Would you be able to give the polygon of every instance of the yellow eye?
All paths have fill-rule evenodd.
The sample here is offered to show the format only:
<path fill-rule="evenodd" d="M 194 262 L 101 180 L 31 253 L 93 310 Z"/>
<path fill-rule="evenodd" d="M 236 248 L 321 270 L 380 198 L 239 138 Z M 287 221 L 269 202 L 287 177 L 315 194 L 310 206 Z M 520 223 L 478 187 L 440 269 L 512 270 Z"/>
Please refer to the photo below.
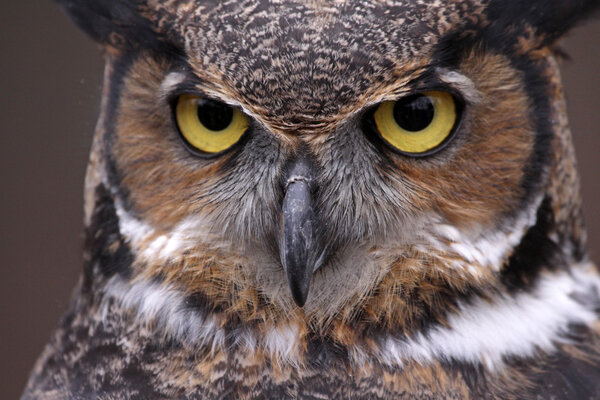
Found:
<path fill-rule="evenodd" d="M 241 112 L 223 103 L 191 95 L 183 95 L 178 98 L 175 112 L 177 124 L 182 135 L 189 144 L 202 152 L 213 154 L 226 150 L 238 142 L 249 126 L 248 118 Z"/>
<path fill-rule="evenodd" d="M 424 155 L 441 146 L 452 133 L 457 120 L 457 108 L 453 96 L 447 92 L 431 91 L 405 97 L 399 100 L 382 103 L 376 110 L 374 114 L 374 120 L 378 131 L 382 138 L 392 146 L 401 152 L 411 155 Z"/>

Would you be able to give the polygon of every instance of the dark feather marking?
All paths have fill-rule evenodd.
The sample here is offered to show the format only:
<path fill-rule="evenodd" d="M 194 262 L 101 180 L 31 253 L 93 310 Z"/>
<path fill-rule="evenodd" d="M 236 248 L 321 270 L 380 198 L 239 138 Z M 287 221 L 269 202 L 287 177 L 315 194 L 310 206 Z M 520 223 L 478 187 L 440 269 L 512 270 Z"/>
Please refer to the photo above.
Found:
<path fill-rule="evenodd" d="M 444 370 L 453 372 L 459 376 L 461 376 L 467 386 L 476 392 L 485 393 L 489 392 L 489 390 L 485 368 L 480 364 L 473 364 L 455 361 L 453 360 L 446 360 L 441 363 Z"/>
<path fill-rule="evenodd" d="M 501 282 L 511 290 L 519 290 L 528 288 L 535 284 L 537 278 L 543 269 L 555 270 L 563 268 L 567 269 L 568 263 L 559 246 L 549 236 L 550 232 L 554 225 L 553 212 L 551 208 L 551 199 L 546 197 L 538 208 L 535 225 L 528 229 L 523 238 L 510 257 L 501 274 Z"/>
<path fill-rule="evenodd" d="M 541 371 L 531 368 L 532 360 L 513 362 L 513 367 L 519 369 L 522 374 L 529 375 L 533 386 L 530 393 L 526 394 L 527 398 L 544 399 L 562 399 L 566 400 L 577 399 L 600 399 L 600 366 L 597 349 L 592 348 L 585 350 L 583 343 L 593 342 L 591 336 L 596 335 L 585 326 L 571 326 L 569 338 L 573 343 L 578 343 L 579 350 L 584 351 L 588 354 L 589 358 L 585 359 L 576 358 L 562 350 L 547 357 L 538 364 L 542 365 Z"/>
<path fill-rule="evenodd" d="M 92 297 L 81 293 L 71 305 L 69 313 L 62 323 L 62 328 L 58 330 L 50 345 L 53 351 L 47 355 L 38 375 L 33 375 L 22 398 L 27 399 L 152 399 L 181 398 L 181 393 L 177 394 L 171 391 L 170 395 L 156 385 L 156 371 L 153 367 L 164 353 L 169 350 L 178 351 L 178 347 L 166 342 L 159 342 L 154 338 L 139 334 L 140 326 L 130 330 L 133 321 L 128 320 L 123 310 L 117 310 L 113 305 L 111 311 L 106 319 L 99 319 L 97 305 Z M 127 346 L 135 342 L 135 351 Z"/>
<path fill-rule="evenodd" d="M 506 359 L 506 369 L 500 374 L 489 374 L 482 365 L 476 365 L 453 361 L 448 361 L 443 364 L 445 370 L 457 372 L 462 377 L 471 391 L 472 398 L 483 399 L 499 399 L 590 400 L 600 398 L 600 365 L 598 361 L 598 349 L 590 349 L 590 360 L 577 359 L 563 349 L 559 349 L 556 353 L 550 355 L 541 354 L 534 358 L 523 359 L 512 357 Z M 594 334 L 587 327 L 571 325 L 569 339 L 583 350 L 583 344 L 591 340 L 590 336 Z"/>
<path fill-rule="evenodd" d="M 221 313 L 227 310 L 222 305 L 216 304 L 209 298 L 203 293 L 197 292 L 186 297 L 185 302 L 186 307 L 193 311 L 198 312 L 203 314 L 212 313 Z"/>
<path fill-rule="evenodd" d="M 118 48 L 129 48 L 141 45 L 145 47 L 155 47 L 159 45 L 159 39 L 150 22 L 140 14 L 138 1 L 118 0 L 56 0 L 80 29 L 87 33 L 93 40 Z"/>
<path fill-rule="evenodd" d="M 349 362 L 349 357 L 348 350 L 344 347 L 327 338 L 313 335 L 307 339 L 307 359 L 310 360 L 311 365 L 316 368 L 327 368 L 340 362 L 347 366 Z"/>
<path fill-rule="evenodd" d="M 550 91 L 548 79 L 543 70 L 548 67 L 546 60 L 543 64 L 535 62 L 528 57 L 523 56 L 512 59 L 513 66 L 521 71 L 523 75 L 524 87 L 532 104 L 531 114 L 533 119 L 536 135 L 533 151 L 523 177 L 522 184 L 524 191 L 521 208 L 525 209 L 530 205 L 533 198 L 546 183 L 546 179 L 542 179 L 548 168 L 554 160 L 554 155 L 552 151 L 552 142 L 555 136 L 551 108 L 552 97 Z"/>
<path fill-rule="evenodd" d="M 112 63 L 113 70 L 111 74 L 110 79 L 107 83 L 109 87 L 105 122 L 104 126 L 105 134 L 101 149 L 106 165 L 106 172 L 108 181 L 113 195 L 117 195 L 126 209 L 131 212 L 129 191 L 121 185 L 122 178 L 121 173 L 113 156 L 114 142 L 116 139 L 116 131 L 117 117 L 120 104 L 124 81 L 126 75 L 136 58 L 138 54 L 132 53 L 127 56 L 119 58 Z"/>
<path fill-rule="evenodd" d="M 133 254 L 121 234 L 119 228 L 119 219 L 116 213 L 113 196 L 104 185 L 99 185 L 96 189 L 96 203 L 90 226 L 86 230 L 85 250 L 89 256 L 89 260 L 85 268 L 85 278 L 86 286 L 89 287 L 94 276 L 94 270 L 96 266 L 104 277 L 110 277 L 118 273 L 127 278 L 131 275 L 131 266 L 134 260 Z"/>
<path fill-rule="evenodd" d="M 489 18 L 496 27 L 494 31 L 507 34 L 515 30 L 522 31 L 525 26 L 533 27 L 538 35 L 545 35 L 542 45 L 550 45 L 569 30 L 582 20 L 589 17 L 600 5 L 600 0 L 531 0 L 525 1 L 503 0 L 492 0 L 487 9 L 487 14 Z"/>

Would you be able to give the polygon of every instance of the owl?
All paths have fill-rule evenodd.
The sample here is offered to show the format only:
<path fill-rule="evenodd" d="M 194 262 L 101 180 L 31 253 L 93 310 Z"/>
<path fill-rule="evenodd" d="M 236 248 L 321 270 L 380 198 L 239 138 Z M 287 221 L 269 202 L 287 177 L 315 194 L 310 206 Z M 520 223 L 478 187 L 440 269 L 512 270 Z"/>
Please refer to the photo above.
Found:
<path fill-rule="evenodd" d="M 320 1 L 292 0 L 58 0 L 77 25 L 101 45 L 106 62 L 103 97 L 85 185 L 85 229 L 84 270 L 67 313 L 34 368 L 22 398 L 26 399 L 600 399 L 600 275 L 586 254 L 577 171 L 558 66 L 560 37 L 600 5 L 594 0 L 352 0 Z"/>

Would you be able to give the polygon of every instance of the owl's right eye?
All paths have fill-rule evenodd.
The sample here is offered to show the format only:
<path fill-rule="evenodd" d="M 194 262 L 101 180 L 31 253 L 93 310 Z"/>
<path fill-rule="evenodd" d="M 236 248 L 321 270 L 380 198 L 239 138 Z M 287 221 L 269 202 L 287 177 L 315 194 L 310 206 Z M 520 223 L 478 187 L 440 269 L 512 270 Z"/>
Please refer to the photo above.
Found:
<path fill-rule="evenodd" d="M 175 108 L 176 120 L 181 135 L 189 145 L 203 153 L 214 154 L 222 152 L 230 148 L 237 143 L 248 128 L 249 124 L 248 118 L 240 111 L 224 103 L 187 94 L 179 97 Z"/>

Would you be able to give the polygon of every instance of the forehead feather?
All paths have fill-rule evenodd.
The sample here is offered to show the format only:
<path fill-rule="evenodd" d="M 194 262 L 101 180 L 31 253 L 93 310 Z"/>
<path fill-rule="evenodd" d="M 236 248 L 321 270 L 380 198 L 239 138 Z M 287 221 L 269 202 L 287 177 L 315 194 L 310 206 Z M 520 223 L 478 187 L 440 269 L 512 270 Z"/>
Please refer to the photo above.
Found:
<path fill-rule="evenodd" d="M 370 92 L 411 76 L 419 66 L 428 63 L 431 48 L 446 34 L 482 14 L 482 7 L 478 1 L 411 1 L 369 2 L 365 1 L 311 2 L 293 1 L 245 1 L 204 2 L 189 1 L 151 2 L 149 16 L 167 36 L 174 37 L 183 45 L 188 61 L 200 78 L 240 96 L 243 102 L 263 107 L 261 111 L 273 116 L 311 120 L 319 120 L 338 113 L 346 107 L 366 100 Z"/>

